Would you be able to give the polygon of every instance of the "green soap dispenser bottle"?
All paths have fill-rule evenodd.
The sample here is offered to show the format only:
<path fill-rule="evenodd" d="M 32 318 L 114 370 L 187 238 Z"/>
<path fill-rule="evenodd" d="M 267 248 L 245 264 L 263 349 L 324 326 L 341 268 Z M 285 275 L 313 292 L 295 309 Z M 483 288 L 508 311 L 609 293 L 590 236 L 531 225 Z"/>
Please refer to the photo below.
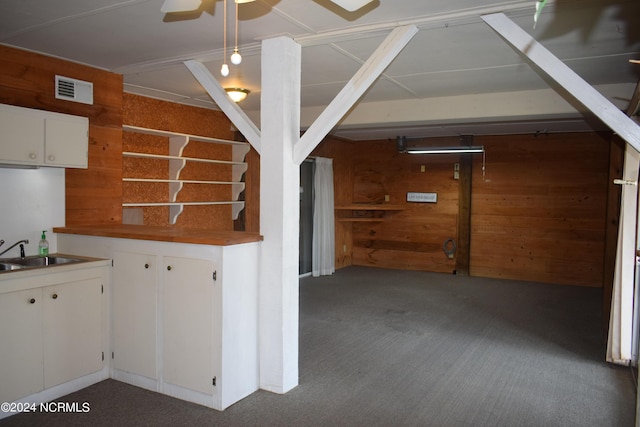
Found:
<path fill-rule="evenodd" d="M 40 242 L 39 240 L 38 253 L 40 257 L 44 257 L 48 256 L 49 252 L 49 246 L 48 242 L 46 238 L 46 231 L 44 230 L 43 229 L 42 234 Z"/>

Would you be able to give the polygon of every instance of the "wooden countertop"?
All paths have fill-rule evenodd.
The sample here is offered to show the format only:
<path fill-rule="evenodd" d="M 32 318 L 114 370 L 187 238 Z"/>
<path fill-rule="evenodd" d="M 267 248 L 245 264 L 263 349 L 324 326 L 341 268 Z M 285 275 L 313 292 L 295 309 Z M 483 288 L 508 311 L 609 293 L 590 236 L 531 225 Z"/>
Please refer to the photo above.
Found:
<path fill-rule="evenodd" d="M 116 224 L 112 225 L 73 226 L 65 227 L 59 227 L 53 228 L 54 233 L 59 233 L 121 238 L 184 243 L 201 244 L 220 246 L 226 246 L 247 243 L 262 241 L 264 237 L 257 233 L 229 231 L 202 230 L 196 229 L 186 229 L 174 227 L 166 227 L 135 225 L 121 225 Z"/>

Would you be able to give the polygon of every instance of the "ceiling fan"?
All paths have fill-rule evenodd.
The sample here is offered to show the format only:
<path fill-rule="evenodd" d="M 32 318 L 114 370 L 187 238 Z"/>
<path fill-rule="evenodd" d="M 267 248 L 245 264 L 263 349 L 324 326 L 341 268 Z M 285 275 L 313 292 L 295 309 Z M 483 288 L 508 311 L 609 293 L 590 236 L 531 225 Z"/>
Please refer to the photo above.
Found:
<path fill-rule="evenodd" d="M 161 8 L 161 13 L 171 13 L 192 11 L 197 9 L 201 6 L 202 0 L 165 0 Z M 329 0 L 337 5 L 350 12 L 353 12 L 361 8 L 373 0 Z M 233 0 L 237 3 L 241 4 L 256 1 L 254 0 Z"/>

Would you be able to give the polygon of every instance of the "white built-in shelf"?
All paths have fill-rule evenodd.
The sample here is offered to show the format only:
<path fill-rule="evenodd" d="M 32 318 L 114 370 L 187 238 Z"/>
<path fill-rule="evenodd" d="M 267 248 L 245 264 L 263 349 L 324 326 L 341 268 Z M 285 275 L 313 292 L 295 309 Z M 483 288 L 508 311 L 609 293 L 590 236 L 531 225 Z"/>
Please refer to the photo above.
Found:
<path fill-rule="evenodd" d="M 123 203 L 123 207 L 144 207 L 167 206 L 188 206 L 211 205 L 218 205 L 239 204 L 243 204 L 243 201 L 206 201 L 204 202 L 152 202 L 144 203 L 146 202 L 136 203 Z"/>
<path fill-rule="evenodd" d="M 212 163 L 220 164 L 237 165 L 246 165 L 246 162 L 230 161 L 221 160 L 198 158 L 177 156 L 167 155 L 151 154 L 147 153 L 127 152 L 123 152 L 122 155 L 126 157 L 148 158 L 152 159 L 171 160 L 182 160 L 195 162 Z"/>
<path fill-rule="evenodd" d="M 129 125 L 123 125 L 122 127 L 124 131 L 166 137 L 174 137 L 187 138 L 192 141 L 234 145 L 241 146 L 245 146 L 249 147 L 249 143 L 245 142 L 228 140 L 200 136 L 187 134 L 161 130 L 152 129 Z"/>
<path fill-rule="evenodd" d="M 147 182 L 170 183 L 200 184 L 231 185 L 244 185 L 244 182 L 220 181 L 196 180 L 170 179 L 141 178 L 123 178 L 123 181 L 132 182 Z"/>
<path fill-rule="evenodd" d="M 161 183 L 169 183 L 169 202 L 125 203 L 121 206 L 126 208 L 137 207 L 170 206 L 170 215 L 169 222 L 174 225 L 184 206 L 221 205 L 232 205 L 233 219 L 237 219 L 238 215 L 244 208 L 244 202 L 237 199 L 245 187 L 245 183 L 241 181 L 242 175 L 247 169 L 247 164 L 244 160 L 250 148 L 249 144 L 245 142 L 227 140 L 153 129 L 127 125 L 123 125 L 123 130 L 127 132 L 146 134 L 169 138 L 169 155 L 165 155 L 134 152 L 123 152 L 123 157 L 129 157 L 164 160 L 169 161 L 169 178 L 136 178 L 124 177 L 122 182 Z M 177 196 L 185 184 L 226 185 L 232 185 L 232 200 L 218 201 L 197 201 L 177 202 Z M 232 166 L 231 181 L 215 181 L 180 179 L 180 174 L 187 162 L 197 162 Z M 182 153 L 190 141 L 232 145 L 232 160 L 223 160 L 189 157 L 184 157 Z"/>

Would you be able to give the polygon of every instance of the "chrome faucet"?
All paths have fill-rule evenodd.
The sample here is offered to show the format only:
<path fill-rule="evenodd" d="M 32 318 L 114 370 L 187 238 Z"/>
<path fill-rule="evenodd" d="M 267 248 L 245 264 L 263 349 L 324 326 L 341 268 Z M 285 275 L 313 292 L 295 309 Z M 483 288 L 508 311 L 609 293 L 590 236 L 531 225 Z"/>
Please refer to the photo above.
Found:
<path fill-rule="evenodd" d="M 18 245 L 20 245 L 20 254 L 21 258 L 25 258 L 24 245 L 29 243 L 29 239 L 25 239 L 17 242 L 12 245 L 8 248 L 6 249 L 2 252 L 0 252 L 0 256 L 4 254 L 13 248 Z"/>

